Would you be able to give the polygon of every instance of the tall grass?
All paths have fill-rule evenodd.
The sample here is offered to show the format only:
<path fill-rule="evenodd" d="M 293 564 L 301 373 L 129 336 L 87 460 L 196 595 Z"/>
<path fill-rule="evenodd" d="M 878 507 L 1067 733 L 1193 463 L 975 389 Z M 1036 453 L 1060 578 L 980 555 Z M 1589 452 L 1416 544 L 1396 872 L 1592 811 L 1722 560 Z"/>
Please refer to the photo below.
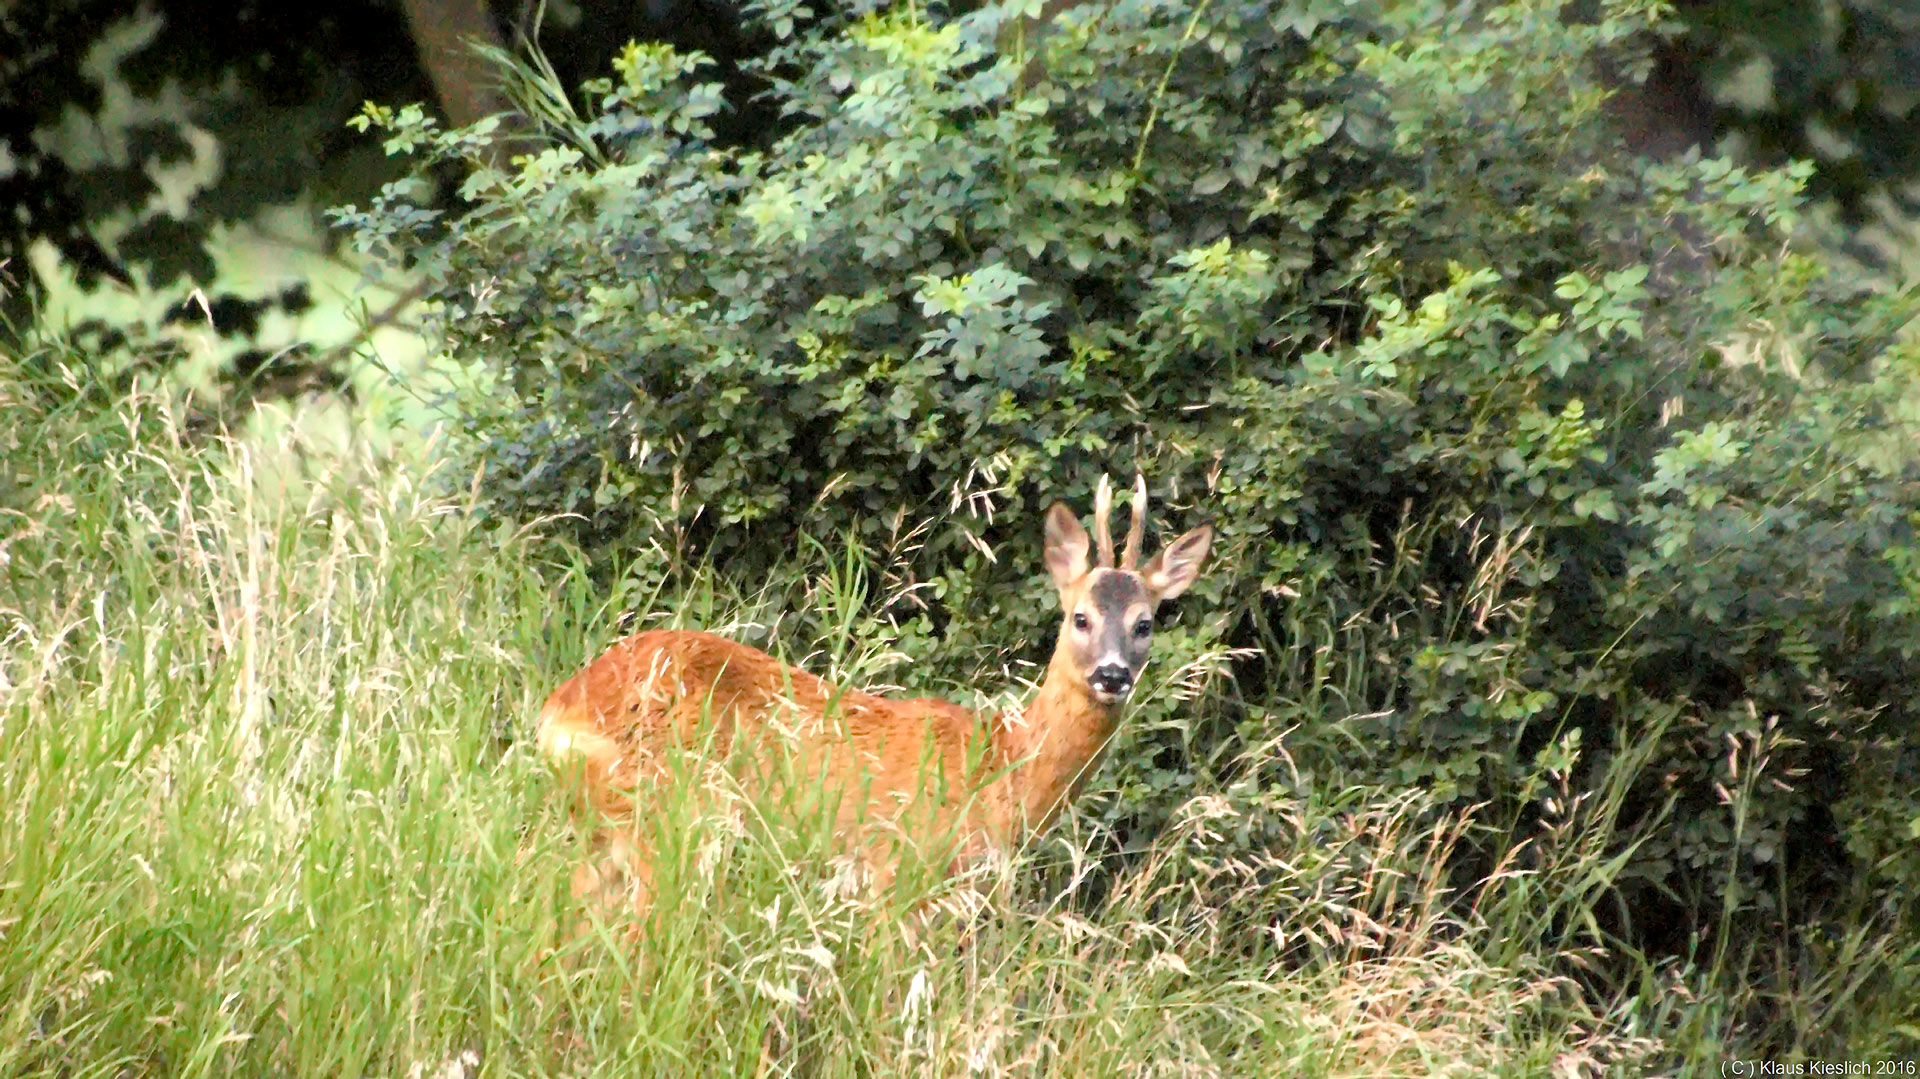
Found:
<path fill-rule="evenodd" d="M 672 584 L 643 572 L 609 586 L 537 529 L 483 532 L 418 478 L 365 460 L 293 499 L 263 493 L 260 449 L 229 441 L 188 446 L 165 399 L 89 404 L 75 381 L 0 368 L 0 853 L 0 1076 L 1034 1075 L 1481 1076 L 1640 1074 L 1652 1048 L 1624 1007 L 1608 1014 L 1555 974 L 1563 957 L 1515 949 L 1498 927 L 1448 901 L 1441 866 L 1469 821 L 1437 817 L 1417 797 L 1297 788 L 1284 837 L 1258 859 L 1218 854 L 1236 822 L 1231 800 L 1202 794 L 1094 906 L 1071 898 L 1086 870 L 1081 822 L 1069 820 L 1010 864 L 956 882 L 909 876 L 883 895 L 859 886 L 816 818 L 783 815 L 741 790 L 656 792 L 647 820 L 662 838 L 658 902 L 643 924 L 576 903 L 567 886 L 582 845 L 526 735 L 539 698 L 607 639 L 629 601 L 661 621 L 767 627 L 769 598 L 695 574 Z M 823 550 L 797 556 L 793 575 L 810 577 L 809 639 L 765 631 L 761 639 L 863 681 L 899 664 L 883 625 L 861 615 L 862 569 Z M 1053 893 L 1026 885 L 1045 861 Z"/>

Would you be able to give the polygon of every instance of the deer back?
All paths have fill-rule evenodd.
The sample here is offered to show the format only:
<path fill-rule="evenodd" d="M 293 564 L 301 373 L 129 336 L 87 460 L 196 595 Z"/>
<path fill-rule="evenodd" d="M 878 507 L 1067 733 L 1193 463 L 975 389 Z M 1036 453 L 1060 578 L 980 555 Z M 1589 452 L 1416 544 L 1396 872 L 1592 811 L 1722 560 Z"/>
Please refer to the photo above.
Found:
<path fill-rule="evenodd" d="M 969 830 L 1003 836 L 1007 833 L 1007 797 L 992 780 L 999 765 L 986 729 L 968 709 L 934 698 L 895 700 L 837 686 L 747 645 L 701 631 L 652 630 L 624 639 L 554 691 L 540 714 L 538 739 L 541 750 L 557 760 L 576 756 L 583 793 L 602 817 L 618 821 L 632 814 L 634 790 L 663 776 L 672 754 L 691 752 L 745 761 L 764 779 L 781 775 L 814 783 L 837 799 L 837 827 L 850 830 L 869 818 L 895 818 L 916 805 L 949 824 L 965 819 Z"/>

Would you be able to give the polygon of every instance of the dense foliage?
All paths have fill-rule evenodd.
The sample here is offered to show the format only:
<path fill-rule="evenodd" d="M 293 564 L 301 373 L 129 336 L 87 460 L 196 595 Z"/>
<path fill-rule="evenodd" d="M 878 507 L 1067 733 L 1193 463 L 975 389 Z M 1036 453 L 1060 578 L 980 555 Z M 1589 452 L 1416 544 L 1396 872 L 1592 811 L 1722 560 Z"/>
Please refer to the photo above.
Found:
<path fill-rule="evenodd" d="M 908 870 L 875 894 L 832 856 L 832 819 L 722 785 L 664 791 L 649 807 L 660 896 L 644 924 L 570 894 L 584 846 L 538 750 L 496 738 L 507 717 L 527 715 L 600 633 L 611 604 L 576 552 L 537 529 L 492 529 L 405 466 L 288 435 L 256 441 L 190 439 L 176 398 L 102 392 L 100 358 L 53 341 L 20 358 L 0 349 L 0 1000 L 0 1073 L 9 1079 L 389 1076 L 416 1079 L 751 1076 L 827 1079 L 1072 1076 L 1533 1079 L 1545 1072 L 1641 1079 L 1655 1050 L 1630 1002 L 1573 993 L 1558 944 L 1511 946 L 1501 910 L 1459 911 L 1444 903 L 1446 854 L 1466 826 L 1417 795 L 1346 789 L 1292 805 L 1286 839 L 1251 857 L 1233 842 L 1236 809 L 1199 796 L 1111 884 L 1099 911 L 1006 888 L 1005 863 L 951 882 Z M 779 570 L 776 582 L 813 576 L 816 633 L 783 636 L 835 659 L 835 677 L 864 681 L 889 652 L 890 630 L 822 557 Z M 701 626 L 765 622 L 780 589 L 693 573 L 652 605 L 657 622 Z M 307 452 L 327 463 L 309 487 L 279 494 L 265 477 Z M 1186 895 L 1199 889 L 1258 916 L 1258 939 Z M 1055 855 L 1081 846 L 1066 830 L 1048 844 Z M 1323 941 L 1304 960 L 1290 944 Z"/>
<path fill-rule="evenodd" d="M 384 175 L 383 164 L 338 127 L 368 95 L 417 95 L 425 91 L 399 11 L 379 1 L 313 8 L 267 4 L 211 5 L 182 0 L 160 9 L 119 0 L 48 0 L 0 10 L 0 137 L 10 154 L 0 178 L 0 199 L 13 209 L 0 224 L 0 254 L 22 278 L 30 245 L 43 239 L 58 249 L 82 284 L 93 285 L 102 273 L 128 281 L 137 273 L 164 287 L 183 275 L 204 286 L 213 282 L 213 264 L 205 249 L 210 229 L 244 220 L 265 205 L 290 202 L 304 193 L 340 199 L 371 188 Z M 170 170 L 195 157 L 195 134 L 219 139 L 223 168 L 185 214 Z"/>
<path fill-rule="evenodd" d="M 1676 16 L 1685 27 L 1663 43 L 1663 59 L 1675 83 L 1690 85 L 1716 136 L 1733 135 L 1744 150 L 1764 160 L 1807 159 L 1818 163 L 1814 190 L 1835 197 L 1848 212 L 1863 216 L 1875 209 L 1873 200 L 1885 197 L 1910 214 L 1920 199 L 1912 184 L 1920 152 L 1920 10 L 1905 0 L 1842 0 L 1822 4 L 1756 3 L 1745 0 L 1676 0 Z"/>
<path fill-rule="evenodd" d="M 915 6 L 821 17 L 779 0 L 756 11 L 781 42 L 762 67 L 792 130 L 761 153 L 716 147 L 709 126 L 722 101 L 699 56 L 635 46 L 595 85 L 590 116 L 550 121 L 548 145 L 502 166 L 488 157 L 489 127 L 445 133 L 417 110 L 368 109 L 392 150 L 471 165 L 457 214 L 416 205 L 406 184 L 341 215 L 365 250 L 424 269 L 437 288 L 436 324 L 454 355 L 502 375 L 492 396 L 461 402 L 495 513 L 514 519 L 577 514 L 580 536 L 604 545 L 657 541 L 667 572 L 696 559 L 745 575 L 786 556 L 801 534 L 856 533 L 890 565 L 889 609 L 924 682 L 974 684 L 1020 642 L 1036 657 L 1052 615 L 1038 568 L 1038 512 L 1054 497 L 1083 500 L 1099 473 L 1146 473 L 1164 530 L 1211 515 L 1227 542 L 1167 648 L 1194 674 L 1229 649 L 1231 678 L 1140 717 L 1112 757 L 1099 815 L 1124 837 L 1155 832 L 1188 789 L 1219 791 L 1241 810 L 1240 843 L 1258 850 L 1301 790 L 1350 782 L 1425 789 L 1444 803 L 1487 803 L 1499 820 L 1461 859 L 1463 885 L 1495 867 L 1540 873 L 1540 930 L 1589 932 L 1690 959 L 1717 977 L 1767 940 L 1775 974 L 1846 937 L 1775 932 L 1818 921 L 1912 932 L 1920 870 L 1920 749 L 1909 736 L 1920 631 L 1919 475 L 1913 455 L 1911 297 L 1855 294 L 1791 242 L 1805 168 L 1753 173 L 1712 158 L 1653 165 L 1623 158 L 1608 141 L 1599 68 L 1631 70 L 1659 4 L 1621 0 L 1586 21 L 1563 20 L 1560 3 L 1121 3 L 1068 8 L 1043 27 L 1013 4 L 948 16 Z M 1858 1022 L 1914 1018 L 1912 997 L 1882 993 Z M 1607 925 L 1561 896 L 1597 890 L 1621 897 Z M 1618 858 L 1570 858 L 1590 842 Z"/>
<path fill-rule="evenodd" d="M 190 350 L 156 348 L 179 322 L 207 327 L 232 345 L 217 374 L 237 402 L 344 383 L 346 353 L 318 340 L 269 345 L 258 331 L 282 313 L 295 318 L 329 297 L 296 258 L 279 258 L 272 274 L 217 273 L 217 251 L 264 216 L 291 208 L 314 213 L 313 230 L 272 225 L 277 242 L 294 245 L 334 239 L 311 208 L 368 196 L 397 174 L 392 162 L 344 125 L 365 100 L 431 100 L 449 70 L 476 69 L 483 89 L 492 85 L 490 65 L 457 46 L 469 29 L 501 49 L 529 39 L 546 42 L 569 80 L 600 72 L 628 38 L 654 36 L 728 56 L 746 47 L 731 20 L 687 19 L 683 2 L 536 5 L 435 0 L 348 0 L 318 5 L 192 0 L 40 0 L 0 6 L 0 207 L 0 339 L 18 346 L 43 309 L 44 289 L 65 297 L 67 273 L 81 289 L 102 287 L 109 299 L 149 288 L 163 299 L 146 318 L 121 313 L 59 330 L 105 355 L 148 368 L 192 367 Z M 491 110 L 457 102 L 437 113 L 466 119 Z M 751 128 L 764 120 L 752 107 L 736 111 L 737 126 Z M 391 310 L 371 316 L 389 322 L 406 308 L 405 293 Z M 433 39 L 418 36 L 422 22 L 443 31 Z"/>

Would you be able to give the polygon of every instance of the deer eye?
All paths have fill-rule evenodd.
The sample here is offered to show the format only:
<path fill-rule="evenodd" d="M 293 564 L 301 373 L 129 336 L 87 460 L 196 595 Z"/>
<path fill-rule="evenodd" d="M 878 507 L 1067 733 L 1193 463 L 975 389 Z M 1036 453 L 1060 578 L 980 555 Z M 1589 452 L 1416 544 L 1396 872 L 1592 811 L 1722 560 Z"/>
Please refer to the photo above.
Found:
<path fill-rule="evenodd" d="M 1142 619 L 1133 626 L 1133 632 L 1136 637 L 1144 638 L 1150 636 L 1152 629 L 1152 624 L 1150 620 Z"/>
<path fill-rule="evenodd" d="M 1073 616 L 1072 623 L 1075 629 L 1084 631 L 1088 629 L 1090 624 L 1088 618 L 1084 613 L 1076 612 Z"/>

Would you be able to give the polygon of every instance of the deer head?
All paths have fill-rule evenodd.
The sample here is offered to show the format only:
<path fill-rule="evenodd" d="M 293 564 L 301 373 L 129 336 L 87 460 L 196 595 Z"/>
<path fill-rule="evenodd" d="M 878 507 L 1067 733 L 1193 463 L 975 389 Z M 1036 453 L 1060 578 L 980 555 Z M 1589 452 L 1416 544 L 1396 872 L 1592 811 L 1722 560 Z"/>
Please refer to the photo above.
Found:
<path fill-rule="evenodd" d="M 1180 536 L 1141 567 L 1139 559 L 1147 500 L 1145 477 L 1135 476 L 1131 525 L 1117 565 L 1109 524 L 1112 496 L 1111 483 L 1103 476 L 1096 492 L 1094 530 L 1098 543 L 1098 561 L 1092 561 L 1092 543 L 1074 513 L 1063 503 L 1053 504 L 1045 518 L 1045 562 L 1058 590 L 1063 612 L 1054 661 L 1094 702 L 1117 709 L 1131 692 L 1151 650 L 1154 614 L 1160 602 L 1178 597 L 1193 583 L 1210 548 L 1213 531 L 1206 523 Z"/>

